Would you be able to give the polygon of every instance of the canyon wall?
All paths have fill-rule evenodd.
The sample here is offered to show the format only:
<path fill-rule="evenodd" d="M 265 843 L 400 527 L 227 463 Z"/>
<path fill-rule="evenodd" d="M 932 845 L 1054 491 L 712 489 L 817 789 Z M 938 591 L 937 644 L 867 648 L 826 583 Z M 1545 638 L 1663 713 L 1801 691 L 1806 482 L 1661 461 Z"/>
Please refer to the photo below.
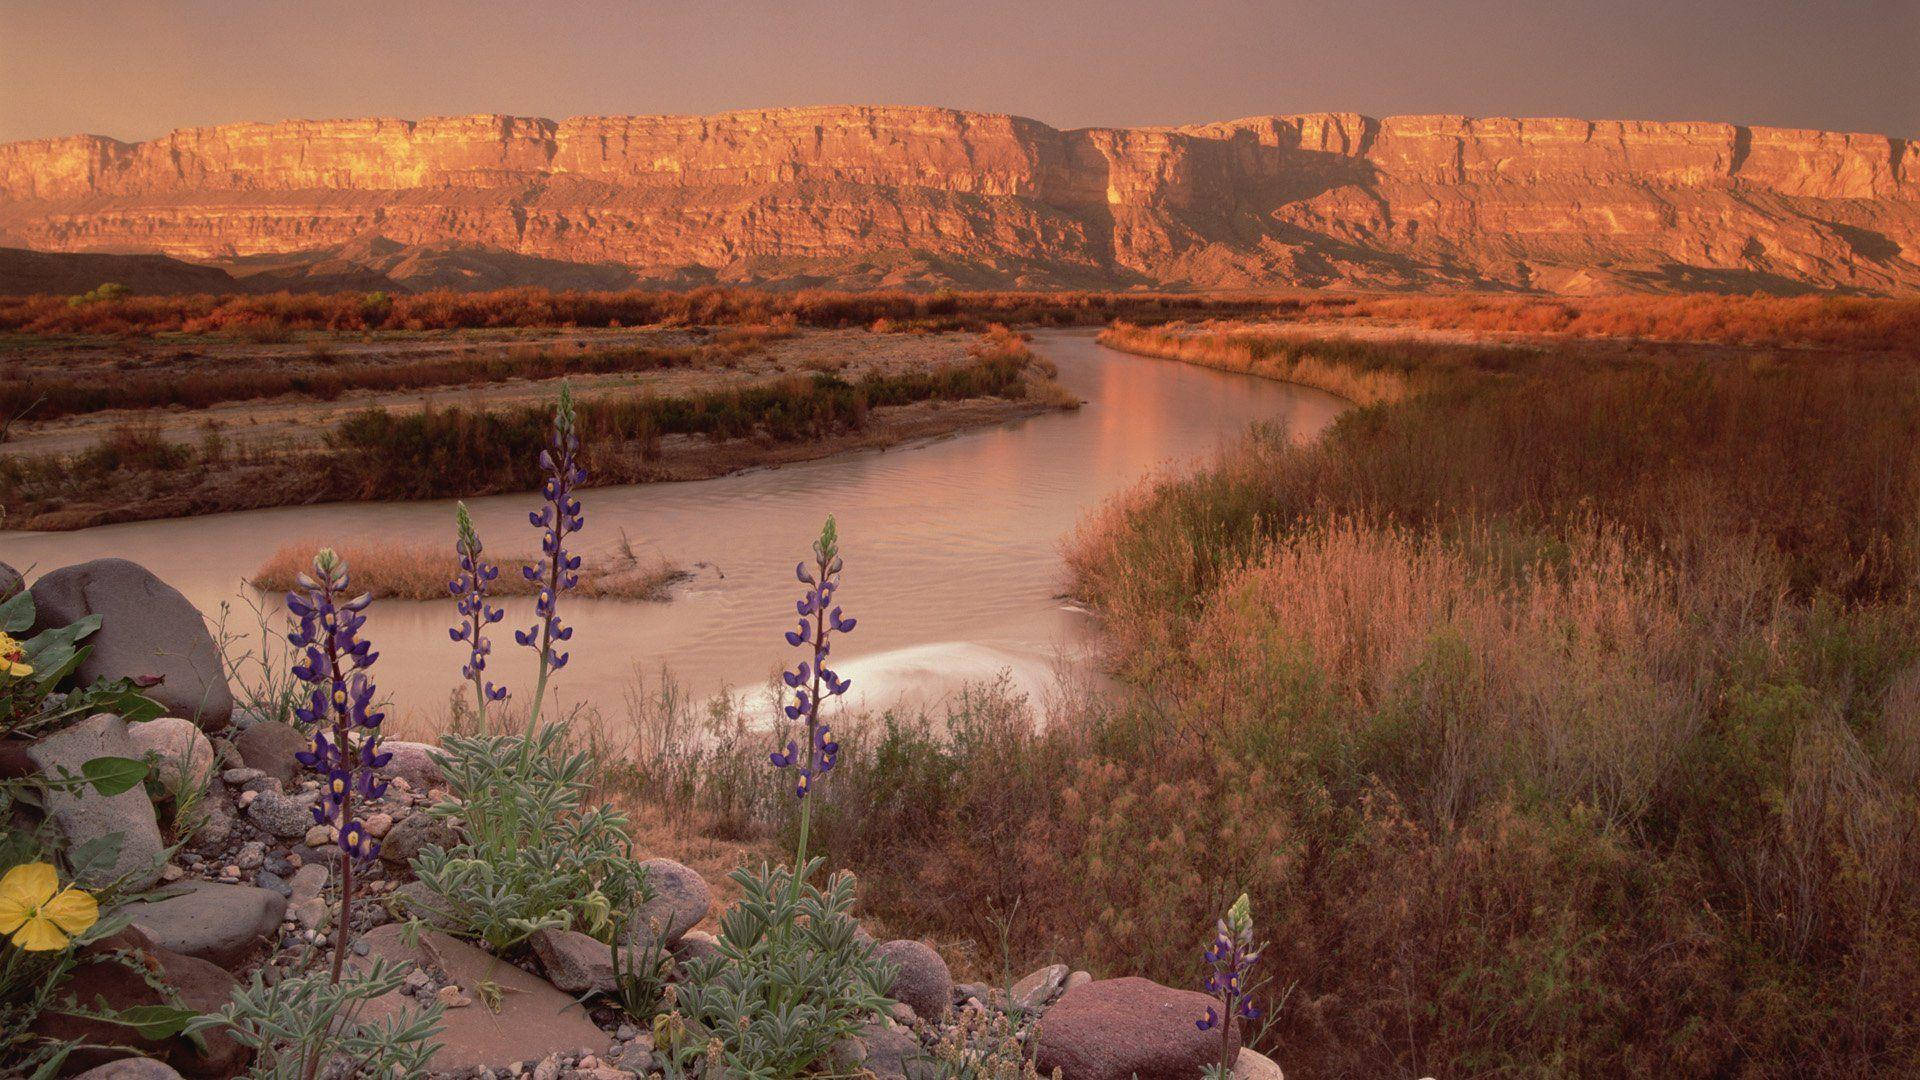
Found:
<path fill-rule="evenodd" d="M 1332 114 L 1264 117 L 1178 128 L 1057 130 L 1029 119 L 929 108 L 814 107 L 694 117 L 580 117 L 561 121 L 503 116 L 241 124 L 184 130 L 140 144 L 87 135 L 0 145 L 0 244 L 51 251 L 153 252 L 224 264 L 240 274 L 259 266 L 373 267 L 404 284 L 497 284 L 500 273 L 536 281 L 570 267 L 595 267 L 603 278 L 842 285 L 1512 288 L 1568 293 L 1695 288 L 1920 293 L 1920 150 L 1902 138 L 1713 124 Z"/>

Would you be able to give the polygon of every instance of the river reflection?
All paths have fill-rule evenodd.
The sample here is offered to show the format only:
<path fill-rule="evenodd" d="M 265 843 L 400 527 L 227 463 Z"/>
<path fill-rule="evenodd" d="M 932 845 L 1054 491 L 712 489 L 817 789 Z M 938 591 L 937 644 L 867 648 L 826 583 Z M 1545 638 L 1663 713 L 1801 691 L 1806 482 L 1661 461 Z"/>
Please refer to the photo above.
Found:
<path fill-rule="evenodd" d="M 1259 420 L 1284 420 L 1300 438 L 1319 433 L 1343 405 L 1319 391 L 1107 350 L 1087 332 L 1042 332 L 1035 347 L 1058 365 L 1061 381 L 1089 402 L 1077 412 L 1044 415 L 927 443 L 697 481 L 586 490 L 587 525 L 577 551 L 612 547 L 623 531 L 641 553 L 656 551 L 684 566 L 706 565 L 665 604 L 569 599 L 572 661 L 556 678 L 559 696 L 618 714 L 633 673 L 667 669 L 693 694 L 760 687 L 790 653 L 780 634 L 792 621 L 793 571 L 828 511 L 838 517 L 847 564 L 839 599 L 860 621 L 859 631 L 836 644 L 837 669 L 855 677 L 853 700 L 882 705 L 904 694 L 928 700 L 1002 672 L 1036 695 L 1089 648 L 1089 617 L 1062 599 L 1061 543 L 1084 514 L 1151 471 L 1200 460 Z M 0 560 L 35 573 L 85 559 L 116 555 L 143 563 L 211 615 L 225 599 L 240 610 L 234 629 L 251 630 L 243 578 L 290 539 L 452 541 L 451 501 L 278 508 L 184 520 L 132 523 L 58 534 L 0 533 Z M 376 679 L 402 717 L 439 714 L 458 678 L 462 647 L 448 641 L 452 604 L 382 601 L 372 607 L 367 632 L 382 653 Z M 510 494 L 469 503 L 490 550 L 534 550 L 538 539 L 524 517 L 536 496 Z M 519 689 L 531 682 L 532 653 L 512 645 L 510 626 L 531 624 L 530 601 L 508 602 L 509 618 L 495 628 L 494 677 Z"/>

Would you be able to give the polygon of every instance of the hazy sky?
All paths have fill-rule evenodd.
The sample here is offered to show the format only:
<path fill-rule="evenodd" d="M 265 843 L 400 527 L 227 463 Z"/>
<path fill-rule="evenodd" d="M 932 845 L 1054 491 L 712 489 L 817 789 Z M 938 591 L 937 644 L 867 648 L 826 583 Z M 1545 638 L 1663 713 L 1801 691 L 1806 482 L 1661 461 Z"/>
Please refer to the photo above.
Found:
<path fill-rule="evenodd" d="M 1333 110 L 1712 120 L 1920 135 L 1920 0 L 1429 0 L 1411 3 L 1103 0 L 952 0 L 945 2 L 666 0 L 224 0 L 0 0 L 0 141 L 85 132 L 144 139 L 177 127 L 244 120 L 502 112 L 531 115 L 711 112 L 735 108 L 828 103 L 931 104 L 1026 115 L 1063 127 L 1200 122 L 1269 113 Z"/>

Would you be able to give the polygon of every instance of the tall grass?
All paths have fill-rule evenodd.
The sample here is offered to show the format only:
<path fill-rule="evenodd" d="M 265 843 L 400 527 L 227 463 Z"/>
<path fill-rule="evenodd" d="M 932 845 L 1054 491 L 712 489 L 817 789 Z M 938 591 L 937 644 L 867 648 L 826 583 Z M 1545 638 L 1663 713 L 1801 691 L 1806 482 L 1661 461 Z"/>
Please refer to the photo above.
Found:
<path fill-rule="evenodd" d="M 417 543 L 334 543 L 330 546 L 353 566 L 355 588 L 378 597 L 441 602 L 449 598 L 449 582 L 458 575 L 457 557 L 449 545 Z M 620 549 L 588 557 L 580 570 L 575 595 L 661 601 L 672 584 L 688 576 L 686 571 L 661 557 L 643 558 L 624 543 Z M 317 541 L 284 544 L 256 570 L 248 581 L 254 588 L 277 594 L 295 588 L 295 577 L 312 561 L 307 554 L 327 545 Z M 491 596 L 530 596 L 539 588 L 516 570 L 537 560 L 530 553 L 500 557 L 497 563 L 517 572 L 503 574 L 491 587 Z"/>

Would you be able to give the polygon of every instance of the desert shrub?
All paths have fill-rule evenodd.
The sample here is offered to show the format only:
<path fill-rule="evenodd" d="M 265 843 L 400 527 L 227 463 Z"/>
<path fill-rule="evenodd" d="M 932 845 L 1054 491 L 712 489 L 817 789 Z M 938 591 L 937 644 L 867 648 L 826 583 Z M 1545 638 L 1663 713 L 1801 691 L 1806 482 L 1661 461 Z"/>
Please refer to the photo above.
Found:
<path fill-rule="evenodd" d="M 256 1054 L 249 1076 L 265 1080 L 305 1080 L 316 1056 L 322 1067 L 335 1060 L 351 1074 L 419 1080 L 427 1075 L 443 1010 L 437 1001 L 393 1012 L 378 1021 L 364 1021 L 359 1013 L 374 999 L 398 991 L 411 968 L 374 958 L 364 970 L 355 970 L 335 982 L 318 968 L 291 973 L 270 982 L 257 971 L 249 983 L 238 987 L 224 1009 L 196 1020 L 190 1032 L 219 1027 Z"/>

